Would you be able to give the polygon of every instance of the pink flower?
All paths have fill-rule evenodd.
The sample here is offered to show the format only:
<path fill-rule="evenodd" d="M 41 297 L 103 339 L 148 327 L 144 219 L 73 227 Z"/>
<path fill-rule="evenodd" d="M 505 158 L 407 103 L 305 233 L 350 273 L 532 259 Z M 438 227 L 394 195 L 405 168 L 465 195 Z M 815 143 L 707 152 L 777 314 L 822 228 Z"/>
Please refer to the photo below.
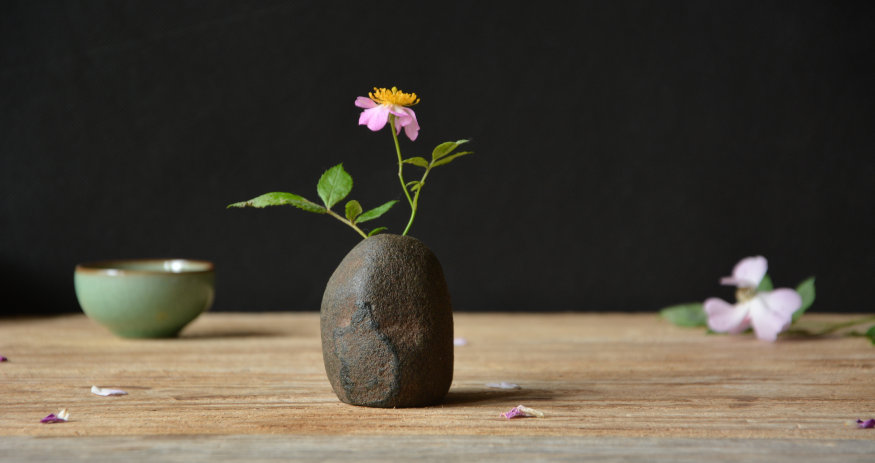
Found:
<path fill-rule="evenodd" d="M 715 332 L 736 334 L 746 330 L 752 326 L 758 338 L 767 341 L 775 341 L 778 333 L 786 329 L 792 321 L 792 314 L 801 307 L 802 299 L 795 290 L 786 288 L 757 292 L 756 289 L 765 276 L 767 269 L 767 260 L 761 256 L 744 258 L 735 266 L 732 276 L 721 278 L 721 284 L 737 286 L 736 297 L 739 301 L 734 305 L 718 298 L 707 299 L 704 303 L 704 309 L 708 317 L 708 327 Z"/>
<path fill-rule="evenodd" d="M 410 94 L 399 91 L 395 86 L 390 90 L 383 88 L 374 88 L 375 92 L 369 93 L 369 97 L 360 97 L 356 99 L 355 105 L 366 110 L 360 114 L 359 125 L 366 125 L 371 131 L 377 131 L 383 128 L 388 121 L 391 114 L 395 116 L 396 135 L 400 133 L 402 126 L 412 142 L 418 137 L 419 126 L 414 111 L 406 106 L 416 105 L 419 101 L 415 93 Z"/>

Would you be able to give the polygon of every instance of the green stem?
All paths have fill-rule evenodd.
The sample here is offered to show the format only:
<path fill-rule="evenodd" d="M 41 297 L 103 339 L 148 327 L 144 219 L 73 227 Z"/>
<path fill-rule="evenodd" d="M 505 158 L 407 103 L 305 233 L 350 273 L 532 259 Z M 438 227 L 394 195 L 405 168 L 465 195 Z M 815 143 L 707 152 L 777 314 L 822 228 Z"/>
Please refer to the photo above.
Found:
<path fill-rule="evenodd" d="M 404 181 L 403 174 L 403 160 L 401 155 L 399 143 L 394 122 L 395 116 L 390 114 L 389 118 L 390 128 L 394 141 L 398 158 L 399 168 L 398 175 L 404 192 L 411 206 L 412 210 L 411 217 L 405 230 L 402 235 L 407 235 L 408 232 L 416 215 L 416 202 L 411 198 L 407 188 L 406 182 Z"/>
<path fill-rule="evenodd" d="M 353 223 L 350 221 L 340 216 L 329 209 L 326 209 L 327 213 L 336 218 L 342 222 L 346 224 L 352 228 L 357 232 L 364 238 L 366 239 L 368 238 L 367 234 L 366 234 Z"/>
<path fill-rule="evenodd" d="M 403 235 L 406 235 L 410 228 L 412 224 L 418 209 L 418 201 L 419 195 L 422 190 L 424 186 L 424 182 L 430 170 L 430 167 L 426 169 L 426 170 L 420 182 L 419 187 L 416 192 L 413 199 L 412 203 L 413 209 L 411 216 Z"/>
<path fill-rule="evenodd" d="M 415 217 L 417 210 L 414 208 L 412 211 L 411 216 L 407 225 L 402 235 L 407 235 L 408 232 L 411 227 Z"/>
<path fill-rule="evenodd" d="M 786 332 L 790 334 L 814 336 L 820 336 L 832 333 L 841 329 L 853 326 L 872 321 L 875 321 L 875 315 L 851 321 L 835 324 L 817 332 L 813 332 L 806 329 L 791 329 Z M 852 332 L 850 335 L 854 335 Z"/>
<path fill-rule="evenodd" d="M 429 173 L 430 173 L 431 165 L 429 165 L 420 181 L 419 187 L 416 192 L 412 201 L 413 207 L 413 212 L 404 233 L 406 235 L 414 220 L 416 213 L 418 209 L 418 199 L 421 192 L 424 187 L 424 183 Z"/>
<path fill-rule="evenodd" d="M 829 334 L 844 328 L 864 323 L 871 321 L 875 321 L 875 315 L 866 317 L 860 319 L 849 321 L 850 322 L 839 323 L 817 333 L 815 335 L 822 335 Z"/>

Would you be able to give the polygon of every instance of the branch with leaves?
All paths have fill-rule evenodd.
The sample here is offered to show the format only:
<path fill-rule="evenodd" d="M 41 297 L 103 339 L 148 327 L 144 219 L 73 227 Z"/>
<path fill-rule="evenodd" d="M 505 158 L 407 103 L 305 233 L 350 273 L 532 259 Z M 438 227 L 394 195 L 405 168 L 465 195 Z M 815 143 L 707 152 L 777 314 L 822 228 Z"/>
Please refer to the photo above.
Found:
<path fill-rule="evenodd" d="M 264 194 L 248 201 L 240 202 L 229 205 L 228 208 L 237 207 L 251 207 L 262 208 L 270 206 L 291 205 L 309 212 L 321 214 L 328 214 L 352 228 L 364 238 L 377 234 L 385 230 L 385 227 L 376 228 L 367 234 L 358 227 L 359 224 L 379 217 L 389 210 L 398 200 L 393 200 L 364 213 L 359 202 L 355 200 L 349 201 L 344 208 L 345 218 L 331 210 L 333 206 L 346 197 L 351 192 L 353 184 L 352 178 L 343 168 L 341 163 L 331 168 L 324 173 L 317 184 L 317 191 L 325 206 L 320 205 L 292 193 L 278 192 Z"/>
<path fill-rule="evenodd" d="M 421 157 L 414 157 L 401 161 L 400 149 L 398 149 L 399 169 L 399 177 L 405 189 L 405 194 L 411 206 L 411 216 L 405 229 L 403 235 L 407 234 L 415 218 L 418 207 L 418 200 L 426 179 L 433 168 L 447 164 L 457 158 L 464 155 L 473 154 L 473 152 L 465 151 L 450 155 L 458 146 L 467 142 L 470 140 L 461 140 L 454 142 L 447 142 L 440 145 L 433 150 L 431 162 Z M 407 163 L 426 169 L 421 179 L 417 181 L 412 181 L 405 184 L 403 176 L 403 164 Z M 412 199 L 410 193 L 415 193 Z M 397 134 L 396 136 L 396 149 L 397 147 Z"/>
<path fill-rule="evenodd" d="M 431 162 L 419 156 L 403 160 L 401 154 L 398 136 L 402 127 L 412 142 L 417 138 L 419 127 L 415 113 L 409 107 L 420 102 L 415 94 L 403 93 L 394 87 L 390 89 L 377 89 L 367 97 L 358 97 L 355 105 L 366 110 L 360 114 L 359 125 L 366 125 L 371 131 L 377 131 L 388 125 L 391 129 L 398 159 L 398 175 L 405 195 L 411 207 L 411 216 L 402 235 L 407 235 L 415 218 L 418 208 L 418 200 L 426 179 L 433 168 L 444 165 L 463 155 L 473 154 L 467 151 L 451 154 L 460 144 L 469 143 L 469 139 L 443 143 L 433 150 Z M 324 173 L 317 184 L 317 191 L 324 204 L 318 204 L 292 193 L 277 192 L 264 194 L 251 200 L 232 204 L 227 207 L 251 207 L 262 208 L 270 206 L 291 205 L 310 212 L 330 215 L 353 229 L 365 239 L 387 230 L 386 226 L 377 228 L 366 234 L 357 224 L 380 217 L 390 209 L 398 200 L 393 200 L 364 213 L 359 201 L 353 200 L 346 203 L 343 216 L 330 209 L 346 197 L 352 190 L 353 182 L 352 177 L 338 164 Z M 420 180 L 404 183 L 403 168 L 405 163 L 425 168 L 425 172 Z"/>

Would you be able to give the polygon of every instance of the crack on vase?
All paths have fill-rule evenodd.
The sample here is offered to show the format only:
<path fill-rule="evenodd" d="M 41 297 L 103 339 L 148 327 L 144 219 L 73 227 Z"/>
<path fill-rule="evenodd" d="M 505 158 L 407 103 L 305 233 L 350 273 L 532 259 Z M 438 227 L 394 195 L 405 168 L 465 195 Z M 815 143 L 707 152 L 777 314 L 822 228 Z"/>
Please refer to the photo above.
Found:
<path fill-rule="evenodd" d="M 333 334 L 335 345 L 335 352 L 341 363 L 340 374 L 341 385 L 350 403 L 357 405 L 372 406 L 385 406 L 395 399 L 400 390 L 398 356 L 395 348 L 388 336 L 381 332 L 379 324 L 374 316 L 371 302 L 356 301 L 357 310 L 351 317 L 349 326 L 335 328 Z"/>

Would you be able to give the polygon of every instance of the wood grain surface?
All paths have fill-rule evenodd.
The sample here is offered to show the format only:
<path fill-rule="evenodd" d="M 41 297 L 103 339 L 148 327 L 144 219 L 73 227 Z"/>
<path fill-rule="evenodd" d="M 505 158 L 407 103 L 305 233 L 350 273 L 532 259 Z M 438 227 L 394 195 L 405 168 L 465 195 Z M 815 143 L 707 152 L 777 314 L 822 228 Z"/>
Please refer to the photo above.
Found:
<path fill-rule="evenodd" d="M 703 330 L 677 328 L 651 314 L 455 314 L 455 332 L 470 343 L 455 350 L 455 380 L 443 405 L 419 409 L 374 409 L 345 405 L 334 396 L 323 369 L 317 313 L 249 314 L 205 313 L 174 340 L 121 340 L 81 315 L 31 319 L 0 319 L 0 353 L 10 360 L 0 364 L 0 436 L 102 436 L 286 434 L 313 436 L 451 436 L 673 438 L 750 438 L 875 440 L 875 429 L 863 430 L 849 424 L 850 420 L 875 418 L 875 348 L 865 339 L 834 336 L 821 338 L 781 338 L 775 343 L 761 342 L 750 336 L 705 335 Z M 547 418 L 505 420 L 498 415 L 519 404 L 545 411 Z M 40 418 L 66 407 L 73 417 L 68 423 L 40 424 Z M 125 389 L 128 396 L 102 397 L 89 393 L 92 385 Z M 519 384 L 521 389 L 507 390 L 487 388 L 484 383 L 503 381 Z M 811 324 L 850 317 L 806 315 Z"/>
<path fill-rule="evenodd" d="M 820 463 L 871 463 L 875 446 L 868 440 L 676 438 L 592 437 L 512 436 L 393 436 L 253 435 L 124 436 L 39 438 L 0 436 L 0 461 L 7 463 L 55 463 L 72 460 L 92 463 L 143 462 L 207 462 L 214 463 L 237 462 L 384 462 L 388 461 L 445 462 L 499 461 L 503 463 L 555 461 L 564 462 L 603 462 L 698 463 L 703 462 L 794 463 L 810 461 Z"/>

